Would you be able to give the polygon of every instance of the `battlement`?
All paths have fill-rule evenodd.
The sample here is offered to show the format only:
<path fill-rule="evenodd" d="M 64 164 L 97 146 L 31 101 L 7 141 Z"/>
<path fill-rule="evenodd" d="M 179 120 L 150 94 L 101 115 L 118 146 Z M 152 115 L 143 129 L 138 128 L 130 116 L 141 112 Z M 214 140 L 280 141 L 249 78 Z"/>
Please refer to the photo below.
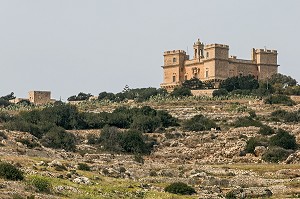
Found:
<path fill-rule="evenodd" d="M 220 44 L 207 44 L 209 45 L 205 45 L 205 49 L 212 48 L 222 48 L 229 49 L 229 46 L 228 45 Z"/>
<path fill-rule="evenodd" d="M 165 51 L 164 54 L 165 55 L 179 54 L 185 54 L 186 56 L 186 52 L 183 50 L 173 50 L 171 51 Z"/>
<path fill-rule="evenodd" d="M 262 49 L 261 49 L 255 49 L 255 53 L 264 53 L 273 54 L 277 54 L 277 50 Z"/>

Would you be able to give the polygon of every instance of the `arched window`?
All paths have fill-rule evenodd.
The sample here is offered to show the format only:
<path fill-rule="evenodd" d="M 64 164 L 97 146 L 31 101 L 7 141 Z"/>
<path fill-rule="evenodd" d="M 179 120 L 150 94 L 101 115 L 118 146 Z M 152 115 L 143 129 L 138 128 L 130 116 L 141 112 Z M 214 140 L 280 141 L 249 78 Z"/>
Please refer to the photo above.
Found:
<path fill-rule="evenodd" d="M 206 52 L 206 58 L 209 58 L 209 52 Z"/>
<path fill-rule="evenodd" d="M 176 61 L 176 58 L 173 58 L 173 63 L 177 62 Z"/>

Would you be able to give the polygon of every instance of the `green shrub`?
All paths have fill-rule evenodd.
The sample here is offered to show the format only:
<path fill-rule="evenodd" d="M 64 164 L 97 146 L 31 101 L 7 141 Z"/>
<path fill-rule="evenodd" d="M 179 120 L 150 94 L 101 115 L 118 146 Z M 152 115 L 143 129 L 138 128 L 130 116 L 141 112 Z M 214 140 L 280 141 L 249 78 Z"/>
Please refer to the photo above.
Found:
<path fill-rule="evenodd" d="M 289 150 L 284 149 L 280 147 L 271 147 L 263 154 L 262 158 L 263 160 L 268 162 L 279 163 L 277 162 L 282 161 L 286 159 L 291 153 L 291 151 Z"/>
<path fill-rule="evenodd" d="M 265 99 L 265 103 L 268 104 L 281 104 L 289 106 L 292 106 L 296 104 L 289 96 L 285 95 L 277 94 L 279 95 L 271 95 Z"/>
<path fill-rule="evenodd" d="M 299 111 L 290 112 L 283 110 L 277 110 L 271 113 L 272 120 L 273 119 L 274 120 L 286 122 L 299 122 L 300 120 L 300 111 L 298 110 Z"/>
<path fill-rule="evenodd" d="M 264 135 L 271 135 L 275 133 L 274 128 L 273 130 L 270 126 L 264 125 L 262 126 L 261 126 L 258 132 L 259 134 Z"/>
<path fill-rule="evenodd" d="M 225 198 L 228 199 L 236 199 L 237 198 L 234 192 L 232 191 L 230 191 L 226 193 Z"/>
<path fill-rule="evenodd" d="M 216 89 L 218 90 L 214 90 L 212 94 L 214 98 L 215 97 L 226 96 L 228 95 L 228 91 L 225 89 Z"/>
<path fill-rule="evenodd" d="M 192 96 L 191 90 L 189 88 L 181 87 L 177 87 L 171 92 L 171 96 L 178 97 Z"/>
<path fill-rule="evenodd" d="M 136 130 L 129 130 L 123 133 L 122 134 L 121 145 L 125 152 L 132 153 L 144 154 L 148 154 L 150 153 L 152 148 L 151 144 L 146 143 L 144 140 L 145 139 L 141 132 Z"/>
<path fill-rule="evenodd" d="M 50 131 L 45 134 L 41 140 L 41 142 L 44 146 L 52 148 L 60 149 L 64 149 L 68 151 L 74 151 L 76 148 L 76 137 L 72 133 L 66 132 L 63 128 L 59 127 L 55 127 L 51 129 L 50 130 Z"/>
<path fill-rule="evenodd" d="M 10 105 L 11 103 L 7 100 L 3 100 L 5 99 L 0 98 L 0 107 L 6 107 Z"/>
<path fill-rule="evenodd" d="M 286 131 L 282 129 L 279 129 L 276 134 L 277 135 L 272 136 L 269 141 L 270 146 L 276 146 L 281 147 L 285 149 L 291 149 L 293 150 L 297 148 L 297 144 L 296 141 L 295 136 L 290 134 Z"/>
<path fill-rule="evenodd" d="M 120 141 L 121 143 L 122 136 L 122 132 L 115 127 L 113 127 L 105 126 L 101 131 L 101 133 L 99 139 L 96 138 L 96 140 L 100 140 L 99 141 L 105 150 L 113 152 L 120 152 L 123 150 Z"/>
<path fill-rule="evenodd" d="M 0 177 L 5 179 L 12 180 L 23 180 L 24 176 L 23 178 L 23 172 L 18 169 L 18 168 L 11 164 L 10 163 L 0 162 Z"/>
<path fill-rule="evenodd" d="M 250 138 L 246 143 L 245 150 L 246 153 L 254 153 L 254 150 L 256 146 L 267 146 L 268 144 L 267 140 L 259 137 L 254 137 Z"/>
<path fill-rule="evenodd" d="M 197 115 L 192 118 L 184 121 L 182 126 L 184 130 L 193 131 L 201 131 L 210 130 L 211 128 L 215 128 L 217 127 L 216 123 L 212 120 L 202 115 Z"/>
<path fill-rule="evenodd" d="M 90 171 L 91 170 L 90 166 L 85 163 L 79 163 L 78 165 L 78 169 L 81 170 L 86 171 Z"/>
<path fill-rule="evenodd" d="M 13 117 L 8 114 L 9 113 L 4 112 L 0 112 L 0 122 L 3 123 L 1 122 L 6 122 L 10 121 Z"/>
<path fill-rule="evenodd" d="M 158 128 L 160 125 L 160 119 L 158 117 L 144 116 L 138 116 L 133 119 L 133 123 L 131 124 L 131 128 L 134 129 L 136 129 L 142 132 L 147 133 L 154 132 L 156 128 Z"/>
<path fill-rule="evenodd" d="M 47 178 L 40 176 L 34 176 L 29 179 L 29 184 L 35 187 L 38 192 L 50 192 L 52 185 L 51 187 L 51 183 Z"/>
<path fill-rule="evenodd" d="M 190 186 L 187 185 L 187 184 L 180 182 L 176 182 L 171 184 L 168 186 L 164 188 L 165 192 L 174 193 L 174 194 L 187 195 L 191 195 L 195 193 L 196 193 L 195 189 Z"/>
<path fill-rule="evenodd" d="M 253 110 L 251 110 L 247 113 L 249 113 L 249 117 L 254 119 L 255 118 L 257 117 L 256 112 Z"/>
<path fill-rule="evenodd" d="M 251 126 L 260 127 L 264 125 L 261 122 L 250 117 L 239 117 L 234 123 L 234 127 L 247 127 Z"/>

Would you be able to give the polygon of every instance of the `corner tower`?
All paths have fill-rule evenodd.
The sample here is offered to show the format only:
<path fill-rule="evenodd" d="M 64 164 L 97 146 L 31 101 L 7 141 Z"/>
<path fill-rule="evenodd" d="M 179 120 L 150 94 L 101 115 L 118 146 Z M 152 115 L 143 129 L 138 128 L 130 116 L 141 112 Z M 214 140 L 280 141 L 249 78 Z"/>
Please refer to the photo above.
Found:
<path fill-rule="evenodd" d="M 181 50 L 174 50 L 172 51 L 165 51 L 164 54 L 164 64 L 162 67 L 164 71 L 164 75 L 163 80 L 164 78 L 163 84 L 162 82 L 161 87 L 166 89 L 167 90 L 172 90 L 177 86 L 181 85 L 181 84 L 184 80 L 184 72 L 185 74 L 184 62 L 189 59 L 185 51 Z"/>
<path fill-rule="evenodd" d="M 277 63 L 277 54 L 278 56 L 277 50 L 259 49 L 253 49 L 252 54 L 252 59 L 257 65 L 258 75 L 258 79 L 262 80 L 263 79 L 267 79 L 271 77 L 274 74 L 278 73 L 278 67 L 279 65 Z"/>

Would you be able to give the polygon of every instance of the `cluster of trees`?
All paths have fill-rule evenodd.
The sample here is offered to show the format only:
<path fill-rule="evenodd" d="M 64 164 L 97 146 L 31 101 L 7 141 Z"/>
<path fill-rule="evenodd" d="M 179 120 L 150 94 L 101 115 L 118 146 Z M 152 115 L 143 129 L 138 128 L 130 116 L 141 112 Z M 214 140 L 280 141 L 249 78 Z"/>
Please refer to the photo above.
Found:
<path fill-rule="evenodd" d="M 222 96 L 230 94 L 228 93 L 235 94 L 251 95 L 262 96 L 266 96 L 271 94 L 282 95 L 300 95 L 300 86 L 298 85 L 296 80 L 289 76 L 278 73 L 273 75 L 267 80 L 259 82 L 254 76 L 249 76 L 233 77 L 225 79 L 220 85 L 220 89 L 216 90 L 213 94 L 213 96 Z"/>
<path fill-rule="evenodd" d="M 10 94 L 0 97 L 0 107 L 6 107 L 10 105 L 11 103 L 10 104 L 9 100 L 15 99 L 14 93 L 12 91 Z"/>
<path fill-rule="evenodd" d="M 135 100 L 139 102 L 145 101 L 149 99 L 153 96 L 161 95 L 163 96 L 167 94 L 166 90 L 164 89 L 158 89 L 150 87 L 148 88 L 144 88 L 128 89 L 130 88 L 125 89 L 121 92 L 115 94 L 113 93 L 101 92 L 98 97 L 99 100 L 107 100 L 116 102 L 120 102 L 126 100 Z"/>
<path fill-rule="evenodd" d="M 111 113 L 104 112 L 98 113 L 79 112 L 75 105 L 63 104 L 58 104 L 52 107 L 48 107 L 41 110 L 36 109 L 31 111 L 23 112 L 16 116 L 12 117 L 5 117 L 4 126 L 7 129 L 28 132 L 40 139 L 40 142 L 45 146 L 55 148 L 60 148 L 71 151 L 75 151 L 76 141 L 75 137 L 73 134 L 66 132 L 66 130 L 77 129 L 87 129 L 102 128 L 107 125 L 125 129 L 133 129 L 145 133 L 153 132 L 156 129 L 160 127 L 165 128 L 171 126 L 178 126 L 178 120 L 165 111 L 161 110 L 156 110 L 148 106 L 146 106 L 139 108 L 134 108 L 120 107 L 116 109 Z"/>
<path fill-rule="evenodd" d="M 115 127 L 105 126 L 101 131 L 101 132 L 100 136 L 90 135 L 88 138 L 88 143 L 97 145 L 99 144 L 107 151 L 120 153 L 121 152 L 131 153 L 138 154 L 148 154 L 150 153 L 152 149 L 154 144 L 156 143 L 155 140 L 151 140 L 148 136 L 143 135 L 142 132 L 137 130 L 131 129 L 125 131 L 121 131 L 121 130 Z"/>
<path fill-rule="evenodd" d="M 74 95 L 69 97 L 67 100 L 70 101 L 79 101 L 88 100 L 92 95 L 90 93 L 86 94 L 86 93 L 81 92 L 77 95 Z"/>

